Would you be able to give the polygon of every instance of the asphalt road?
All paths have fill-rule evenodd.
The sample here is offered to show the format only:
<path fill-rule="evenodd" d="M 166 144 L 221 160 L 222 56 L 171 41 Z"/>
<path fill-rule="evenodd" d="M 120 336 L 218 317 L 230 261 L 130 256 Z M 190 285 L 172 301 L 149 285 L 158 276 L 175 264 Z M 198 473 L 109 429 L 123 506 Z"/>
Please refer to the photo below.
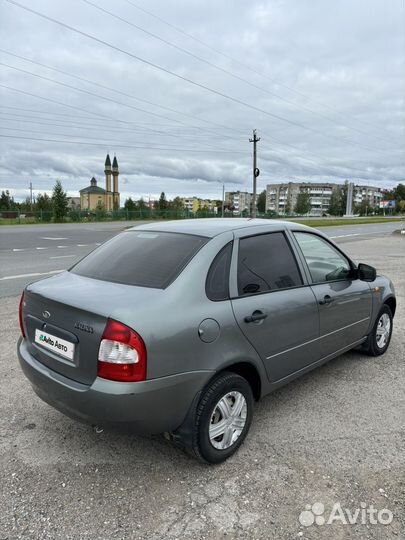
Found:
<path fill-rule="evenodd" d="M 36 225 L 24 226 L 0 226 L 0 298 L 20 293 L 25 285 L 35 280 L 51 275 L 55 272 L 68 268 L 102 243 L 114 236 L 127 227 L 141 222 L 120 222 Z"/>
<path fill-rule="evenodd" d="M 311 540 L 392 540 L 405 538 L 405 428 L 405 364 L 404 360 L 405 338 L 405 236 L 388 234 L 382 237 L 353 238 L 345 243 L 345 250 L 354 258 L 367 261 L 392 278 L 396 287 L 398 303 L 391 346 L 383 357 L 371 358 L 354 351 L 334 360 L 270 395 L 257 404 L 249 437 L 235 456 L 220 466 L 203 466 L 174 448 L 161 437 L 138 437 L 105 431 L 100 434 L 65 417 L 38 399 L 19 368 L 15 350 L 19 332 L 17 316 L 19 296 L 3 298 L 0 305 L 0 333 L 2 340 L 0 351 L 0 415 L 0 540 L 63 540 L 227 540 L 291 540 L 301 538 Z M 325 506 L 324 518 L 328 519 L 333 505 L 339 504 L 353 515 L 371 507 L 393 513 L 391 524 L 361 522 L 361 517 L 352 525 L 336 520 L 331 524 L 304 526 L 299 521 L 300 514 L 316 502 Z"/>
<path fill-rule="evenodd" d="M 35 225 L 25 226 L 0 226 L 0 297 L 10 296 L 20 293 L 26 284 L 37 279 L 49 276 L 58 271 L 68 268 L 99 245 L 119 232 L 126 227 L 143 223 L 130 221 L 128 222 L 119 222 Z M 400 223 L 387 223 L 323 228 L 324 232 L 338 242 L 357 241 L 389 234 L 394 230 L 399 228 Z"/>

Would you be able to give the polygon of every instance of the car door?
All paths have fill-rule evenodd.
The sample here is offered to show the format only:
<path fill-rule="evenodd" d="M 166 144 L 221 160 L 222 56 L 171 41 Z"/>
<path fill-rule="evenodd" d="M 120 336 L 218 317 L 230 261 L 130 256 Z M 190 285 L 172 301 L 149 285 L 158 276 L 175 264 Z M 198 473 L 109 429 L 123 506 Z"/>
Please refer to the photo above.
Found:
<path fill-rule="evenodd" d="M 309 277 L 312 283 L 311 287 L 316 297 L 318 303 L 320 316 L 320 348 L 322 359 L 352 345 L 353 346 L 367 334 L 370 322 L 372 303 L 371 291 L 368 283 L 357 279 L 353 263 L 328 240 L 315 233 L 310 232 L 294 231 L 293 235 L 300 249 L 307 268 Z"/>
<path fill-rule="evenodd" d="M 236 242 L 232 261 L 230 290 L 232 304 L 237 323 L 245 336 L 257 351 L 264 363 L 269 380 L 273 382 L 280 380 L 314 362 L 320 358 L 319 343 L 319 317 L 317 304 L 313 292 L 307 284 L 285 233 L 280 231 L 254 235 L 236 231 L 235 236 L 240 238 Z"/>

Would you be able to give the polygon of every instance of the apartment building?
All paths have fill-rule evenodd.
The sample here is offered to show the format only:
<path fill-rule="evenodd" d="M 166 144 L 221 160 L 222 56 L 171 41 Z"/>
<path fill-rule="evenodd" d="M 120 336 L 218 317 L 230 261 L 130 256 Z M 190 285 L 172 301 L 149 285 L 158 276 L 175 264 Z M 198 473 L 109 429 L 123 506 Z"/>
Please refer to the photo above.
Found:
<path fill-rule="evenodd" d="M 253 193 L 247 192 L 235 191 L 237 192 L 225 192 L 225 204 L 231 208 L 233 208 L 233 212 L 239 215 L 244 211 L 251 212 L 251 208 L 253 199 Z"/>
<path fill-rule="evenodd" d="M 269 184 L 266 188 L 266 211 L 273 211 L 281 215 L 294 213 L 294 209 L 297 199 L 298 194 L 304 192 L 308 192 L 310 196 L 311 209 L 309 213 L 310 216 L 321 216 L 328 212 L 331 196 L 334 191 L 339 191 L 343 189 L 343 184 L 332 183 L 292 182 L 287 183 Z M 383 194 L 381 188 L 368 186 L 354 185 L 353 207 L 359 204 L 366 200 L 370 207 L 377 207 L 383 198 Z"/>
<path fill-rule="evenodd" d="M 379 208 L 380 204 L 384 197 L 382 189 L 377 187 L 358 185 L 354 185 L 354 206 L 355 206 L 360 204 L 365 201 L 370 208 Z"/>
<path fill-rule="evenodd" d="M 294 208 L 297 201 L 298 194 L 307 191 L 310 195 L 311 208 L 310 215 L 317 216 L 321 216 L 328 211 L 331 196 L 334 190 L 339 189 L 340 185 L 332 183 L 302 183 L 288 182 L 290 183 L 270 184 L 266 186 L 266 211 L 273 211 L 279 214 L 289 214 L 294 212 Z"/>

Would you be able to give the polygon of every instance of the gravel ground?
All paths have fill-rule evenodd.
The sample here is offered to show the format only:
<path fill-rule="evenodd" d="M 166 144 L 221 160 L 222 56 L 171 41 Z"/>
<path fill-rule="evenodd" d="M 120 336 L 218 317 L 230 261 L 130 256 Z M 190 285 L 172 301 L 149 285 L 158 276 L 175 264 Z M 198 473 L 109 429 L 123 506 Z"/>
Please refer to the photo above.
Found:
<path fill-rule="evenodd" d="M 389 539 L 405 538 L 404 480 L 405 448 L 404 352 L 405 237 L 394 236 L 344 244 L 344 248 L 356 259 L 371 263 L 393 279 L 397 290 L 398 306 L 393 337 L 389 351 L 377 360 L 352 351 L 272 394 L 257 405 L 250 435 L 238 453 L 222 466 L 203 466 L 174 448 L 161 437 L 143 438 L 106 432 L 97 435 L 91 428 L 75 423 L 41 402 L 34 394 L 18 367 L 15 347 L 19 332 L 17 317 L 18 297 L 9 297 L 1 300 L 0 329 L 3 341 L 0 358 L 0 540 L 31 539 L 40 540 L 103 539 L 250 539 Z M 394 514 L 390 525 L 364 523 L 342 525 L 341 519 L 330 524 L 303 526 L 299 520 L 300 513 L 316 502 L 326 506 L 323 516 L 327 519 L 335 502 L 352 512 L 372 504 L 377 510 L 388 509 Z"/>

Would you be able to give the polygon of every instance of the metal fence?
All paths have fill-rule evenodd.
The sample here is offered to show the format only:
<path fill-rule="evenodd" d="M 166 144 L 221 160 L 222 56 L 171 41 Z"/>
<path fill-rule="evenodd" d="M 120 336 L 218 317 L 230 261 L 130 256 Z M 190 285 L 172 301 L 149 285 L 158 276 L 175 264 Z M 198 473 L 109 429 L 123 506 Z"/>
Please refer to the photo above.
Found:
<path fill-rule="evenodd" d="M 201 210 L 196 213 L 184 209 L 174 210 L 161 210 L 155 209 L 143 208 L 134 210 L 121 209 L 113 212 L 107 212 L 102 209 L 93 211 L 73 209 L 69 210 L 63 220 L 58 220 L 65 222 L 82 222 L 103 221 L 136 220 L 166 220 L 209 218 L 221 217 L 220 211 L 217 213 Z M 17 210 L 0 212 L 0 219 L 2 223 L 48 223 L 56 221 L 53 212 L 40 210 L 31 212 L 22 212 Z M 241 216 L 235 215 L 231 212 L 226 212 L 224 216 L 228 218 L 241 217 L 250 217 L 246 215 Z M 276 216 L 268 214 L 258 214 L 258 217 L 265 217 L 270 218 Z"/>

